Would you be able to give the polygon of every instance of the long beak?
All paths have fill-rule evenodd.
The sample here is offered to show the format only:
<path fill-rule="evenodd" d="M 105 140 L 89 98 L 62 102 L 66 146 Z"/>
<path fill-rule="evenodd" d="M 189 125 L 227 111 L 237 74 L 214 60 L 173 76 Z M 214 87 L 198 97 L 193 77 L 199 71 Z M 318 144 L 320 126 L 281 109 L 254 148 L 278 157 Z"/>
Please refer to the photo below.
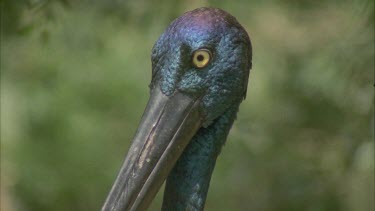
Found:
<path fill-rule="evenodd" d="M 114 184 L 102 208 L 102 211 L 126 211 L 145 210 L 149 205 L 178 159 L 189 142 L 201 125 L 201 118 L 199 114 L 198 107 L 200 99 L 195 99 L 176 91 L 172 96 L 167 96 L 163 94 L 157 86 L 151 91 L 151 95 L 139 126 L 127 155 Z"/>

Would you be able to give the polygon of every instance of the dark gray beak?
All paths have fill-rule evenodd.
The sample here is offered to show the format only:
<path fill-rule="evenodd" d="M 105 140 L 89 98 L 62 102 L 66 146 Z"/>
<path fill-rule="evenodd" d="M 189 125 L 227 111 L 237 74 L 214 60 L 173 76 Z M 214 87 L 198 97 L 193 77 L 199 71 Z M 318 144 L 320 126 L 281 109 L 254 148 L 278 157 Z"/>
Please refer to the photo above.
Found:
<path fill-rule="evenodd" d="M 127 155 L 114 184 L 102 208 L 102 211 L 127 211 L 146 210 L 190 140 L 201 126 L 202 120 L 198 110 L 200 99 L 195 99 L 177 91 L 173 95 L 169 96 L 164 95 L 156 85 L 153 90 L 139 126 Z"/>

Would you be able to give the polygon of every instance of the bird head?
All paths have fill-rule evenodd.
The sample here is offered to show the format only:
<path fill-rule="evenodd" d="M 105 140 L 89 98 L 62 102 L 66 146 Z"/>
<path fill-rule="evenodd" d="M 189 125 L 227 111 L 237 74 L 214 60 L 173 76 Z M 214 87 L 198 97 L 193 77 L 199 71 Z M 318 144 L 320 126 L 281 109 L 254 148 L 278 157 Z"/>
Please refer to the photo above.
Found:
<path fill-rule="evenodd" d="M 220 9 L 208 8 L 201 8 L 186 13 L 171 23 L 155 44 L 152 51 L 152 80 L 150 86 L 150 98 L 130 148 L 116 180 L 102 210 L 143 210 L 147 208 L 162 184 L 190 141 L 200 128 L 208 126 L 231 106 L 238 106 L 245 96 L 252 56 L 250 40 L 246 32 L 233 16 Z"/>
<path fill-rule="evenodd" d="M 228 106 L 242 101 L 246 94 L 247 85 L 252 56 L 251 48 L 251 44 L 247 33 L 234 17 L 222 10 L 210 8 L 201 8 L 186 13 L 171 24 L 160 37 L 154 46 L 152 52 L 152 70 L 153 70 L 151 87 L 160 86 L 161 91 L 166 95 L 170 96 L 177 91 L 187 94 L 194 98 L 202 98 L 201 105 L 202 110 L 203 126 L 207 126 L 215 119 L 222 114 Z"/>

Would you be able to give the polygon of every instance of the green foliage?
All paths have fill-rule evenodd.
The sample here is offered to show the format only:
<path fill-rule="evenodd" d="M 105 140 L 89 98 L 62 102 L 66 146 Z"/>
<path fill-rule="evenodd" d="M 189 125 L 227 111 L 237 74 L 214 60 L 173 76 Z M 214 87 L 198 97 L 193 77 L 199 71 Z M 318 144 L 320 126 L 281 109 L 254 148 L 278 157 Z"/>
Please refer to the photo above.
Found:
<path fill-rule="evenodd" d="M 151 75 L 150 52 L 154 42 L 171 21 L 185 11 L 201 6 L 219 7 L 233 14 L 248 31 L 252 40 L 254 54 L 248 94 L 240 109 L 237 120 L 219 159 L 212 179 L 206 206 L 206 210 L 374 210 L 374 80 L 374 2 L 362 0 L 348 1 L 218 1 L 163 1 L 153 4 L 143 1 L 24 1 L 2 1 L 1 85 L 1 210 L 98 210 L 102 204 L 118 170 L 141 116 L 148 97 L 148 85 Z M 150 210 L 159 210 L 162 192 L 159 194 Z"/>

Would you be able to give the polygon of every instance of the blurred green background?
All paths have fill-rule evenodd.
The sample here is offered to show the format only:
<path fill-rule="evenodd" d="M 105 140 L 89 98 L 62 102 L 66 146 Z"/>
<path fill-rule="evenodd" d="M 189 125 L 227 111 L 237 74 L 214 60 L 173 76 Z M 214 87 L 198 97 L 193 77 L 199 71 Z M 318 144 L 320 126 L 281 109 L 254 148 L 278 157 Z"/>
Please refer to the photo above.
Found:
<path fill-rule="evenodd" d="M 311 0 L 228 1 L 214 0 L 205 1 L 139 0 L 135 1 L 9 0 L 0 2 L 2 30 L 1 45 L 1 211 L 25 210 L 54 211 L 79 210 L 99 210 L 117 174 L 148 98 L 148 86 L 151 76 L 150 52 L 154 42 L 172 20 L 189 10 L 203 6 L 219 7 L 233 14 L 250 34 L 254 53 L 248 93 L 214 171 L 205 210 L 324 211 L 340 210 L 349 211 L 370 211 L 374 209 L 374 0 L 315 1 Z M 162 191 L 160 191 L 149 210 L 160 210 Z"/>

